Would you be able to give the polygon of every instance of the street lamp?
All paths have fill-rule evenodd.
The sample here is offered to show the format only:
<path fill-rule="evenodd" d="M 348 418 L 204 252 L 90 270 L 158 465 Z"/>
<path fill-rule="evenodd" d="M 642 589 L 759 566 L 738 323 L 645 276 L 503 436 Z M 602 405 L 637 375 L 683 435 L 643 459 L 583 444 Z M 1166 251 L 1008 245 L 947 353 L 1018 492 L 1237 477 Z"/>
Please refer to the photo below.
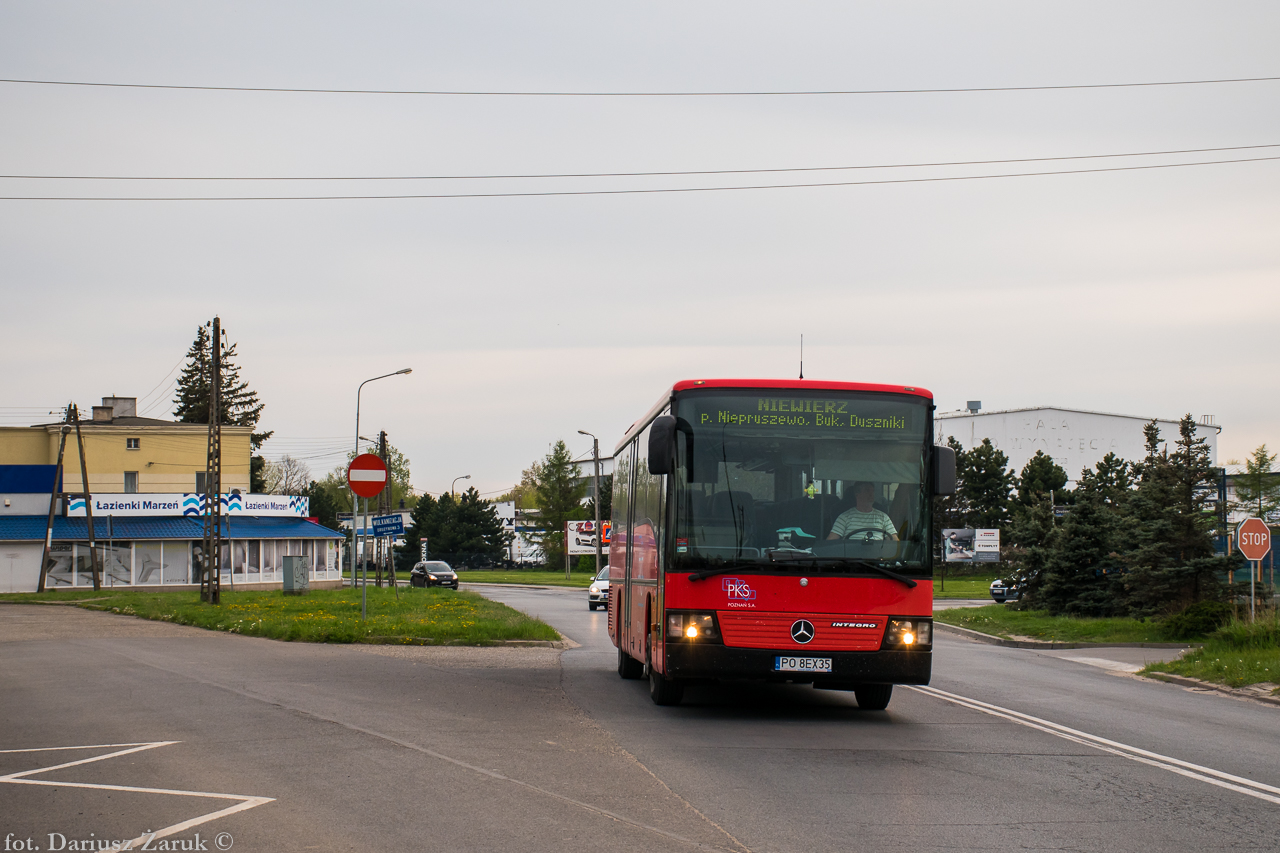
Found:
<path fill-rule="evenodd" d="M 462 479 L 467 480 L 471 479 L 471 475 L 463 475 L 458 477 L 457 477 L 452 481 L 451 486 L 450 492 L 451 496 L 455 496 L 455 488 L 457 480 Z"/>
<path fill-rule="evenodd" d="M 413 371 L 410 367 L 368 379 L 358 385 L 357 398 L 355 440 L 355 455 L 359 456 L 359 442 L 360 396 L 364 385 L 370 382 L 398 375 L 407 375 Z M 350 564 L 353 588 L 356 582 L 356 564 L 357 538 L 356 534 L 357 502 L 357 497 L 353 490 L 351 494 L 352 506 L 352 527 L 353 533 Z M 365 606 L 362 592 L 362 621 L 365 617 Z M 366 541 L 367 539 L 367 521 L 368 509 L 366 500 Z"/>
<path fill-rule="evenodd" d="M 602 533 L 600 513 L 601 500 L 600 491 L 600 463 L 598 438 L 591 433 L 578 429 L 579 434 L 591 437 L 593 441 L 593 460 L 594 464 L 593 487 L 595 514 L 595 533 L 596 555 L 595 570 L 597 577 L 601 571 L 602 549 Z M 566 540 L 566 550 L 569 545 Z"/>

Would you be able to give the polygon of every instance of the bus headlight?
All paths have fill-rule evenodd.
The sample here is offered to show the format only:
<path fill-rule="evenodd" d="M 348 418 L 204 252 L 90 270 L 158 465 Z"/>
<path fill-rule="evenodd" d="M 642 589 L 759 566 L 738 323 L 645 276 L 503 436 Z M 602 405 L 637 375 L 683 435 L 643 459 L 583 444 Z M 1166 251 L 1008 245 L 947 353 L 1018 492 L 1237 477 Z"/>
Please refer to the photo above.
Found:
<path fill-rule="evenodd" d="M 922 648 L 931 647 L 932 641 L 932 619 L 896 619 L 889 621 L 886 631 L 883 645 L 887 648 Z"/>
<path fill-rule="evenodd" d="M 720 636 L 714 614 L 709 612 L 669 612 L 667 616 L 666 633 L 668 641 L 701 642 L 720 642 Z"/>

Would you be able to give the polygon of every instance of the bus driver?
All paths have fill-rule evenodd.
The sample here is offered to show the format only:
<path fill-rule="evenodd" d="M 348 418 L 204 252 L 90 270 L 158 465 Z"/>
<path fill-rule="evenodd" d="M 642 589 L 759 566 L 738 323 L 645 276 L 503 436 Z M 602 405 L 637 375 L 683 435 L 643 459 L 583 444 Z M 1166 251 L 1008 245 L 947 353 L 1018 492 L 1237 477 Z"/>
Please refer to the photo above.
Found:
<path fill-rule="evenodd" d="M 888 515 L 873 506 L 875 487 L 871 482 L 858 482 L 852 487 L 856 505 L 837 517 L 828 538 L 830 540 L 841 539 L 851 536 L 865 535 L 869 538 L 897 540 L 897 531 Z"/>

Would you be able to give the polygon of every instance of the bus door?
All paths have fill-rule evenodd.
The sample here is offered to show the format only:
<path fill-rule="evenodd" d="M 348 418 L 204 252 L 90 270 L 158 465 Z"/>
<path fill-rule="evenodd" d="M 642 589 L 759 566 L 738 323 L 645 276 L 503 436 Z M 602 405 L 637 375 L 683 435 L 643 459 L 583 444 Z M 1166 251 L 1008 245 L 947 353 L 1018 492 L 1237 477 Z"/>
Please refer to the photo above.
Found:
<path fill-rule="evenodd" d="M 661 633 L 662 606 L 659 582 L 663 544 L 666 477 L 649 473 L 648 452 L 649 428 L 638 436 L 634 451 L 632 499 L 630 511 L 631 534 L 630 567 L 630 630 L 635 639 L 637 659 L 646 661 L 650 651 L 659 671 L 664 669 L 662 662 Z"/>

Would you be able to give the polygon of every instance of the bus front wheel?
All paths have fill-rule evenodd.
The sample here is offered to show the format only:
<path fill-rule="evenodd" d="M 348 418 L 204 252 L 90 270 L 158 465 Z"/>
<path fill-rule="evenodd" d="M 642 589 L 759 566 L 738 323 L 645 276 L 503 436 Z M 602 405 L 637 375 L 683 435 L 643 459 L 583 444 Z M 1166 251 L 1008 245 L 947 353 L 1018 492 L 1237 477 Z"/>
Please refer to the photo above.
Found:
<path fill-rule="evenodd" d="M 884 710 L 889 703 L 892 695 L 893 685 L 889 684 L 862 684 L 855 687 L 854 692 L 859 708 L 866 710 Z"/>
<path fill-rule="evenodd" d="M 629 680 L 634 680 L 642 677 L 644 668 L 642 663 L 628 654 L 623 648 L 618 647 L 618 673 L 621 678 Z"/>
<path fill-rule="evenodd" d="M 660 706 L 670 706 L 679 705 L 683 698 L 683 684 L 677 681 L 667 679 L 650 665 L 649 670 L 649 678 L 650 694 L 654 703 Z"/>

